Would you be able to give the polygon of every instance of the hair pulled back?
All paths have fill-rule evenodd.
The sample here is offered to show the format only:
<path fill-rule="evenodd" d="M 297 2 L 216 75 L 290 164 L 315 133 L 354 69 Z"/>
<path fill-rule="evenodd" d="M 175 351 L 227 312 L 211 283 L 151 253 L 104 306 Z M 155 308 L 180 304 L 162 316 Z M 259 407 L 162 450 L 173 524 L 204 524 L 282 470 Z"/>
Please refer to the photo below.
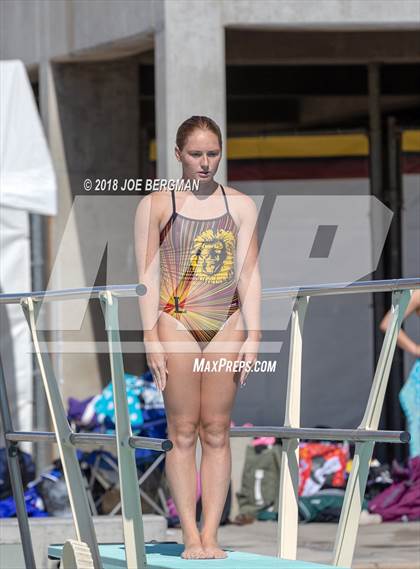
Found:
<path fill-rule="evenodd" d="M 194 115 L 184 121 L 178 128 L 176 136 L 176 143 L 181 152 L 185 145 L 188 137 L 196 129 L 208 130 L 214 133 L 218 138 L 220 147 L 222 148 L 222 137 L 220 128 L 214 120 L 206 116 Z"/>

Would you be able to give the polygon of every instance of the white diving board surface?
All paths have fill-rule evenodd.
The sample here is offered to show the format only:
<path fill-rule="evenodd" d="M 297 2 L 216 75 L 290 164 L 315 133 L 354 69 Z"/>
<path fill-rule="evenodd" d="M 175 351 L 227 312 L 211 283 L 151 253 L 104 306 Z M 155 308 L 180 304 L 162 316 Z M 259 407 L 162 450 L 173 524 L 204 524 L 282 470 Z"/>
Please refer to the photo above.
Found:
<path fill-rule="evenodd" d="M 189 568 L 236 569 L 330 569 L 334 566 L 329 565 L 293 560 L 282 559 L 274 557 L 249 553 L 239 552 L 224 548 L 228 555 L 226 559 L 182 559 L 181 554 L 184 549 L 184 544 L 168 543 L 145 543 L 147 562 L 147 567 L 151 569 L 185 569 Z M 124 544 L 99 544 L 99 548 L 103 569 L 127 569 Z M 63 545 L 50 545 L 48 553 L 49 559 L 61 559 Z M 337 569 L 348 569 L 335 567 Z"/>

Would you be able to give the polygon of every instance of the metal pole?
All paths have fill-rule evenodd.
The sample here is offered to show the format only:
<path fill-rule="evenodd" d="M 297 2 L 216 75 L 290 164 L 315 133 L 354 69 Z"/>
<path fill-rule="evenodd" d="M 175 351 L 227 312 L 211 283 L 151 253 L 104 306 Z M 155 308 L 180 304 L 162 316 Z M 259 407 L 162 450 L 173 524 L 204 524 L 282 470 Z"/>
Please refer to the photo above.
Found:
<path fill-rule="evenodd" d="M 72 433 L 69 436 L 69 442 L 76 447 L 80 446 L 96 444 L 103 446 L 117 446 L 117 440 L 115 435 L 88 433 Z M 35 432 L 16 431 L 18 432 L 11 432 L 6 435 L 7 439 L 13 443 L 22 441 L 56 443 L 57 441 L 57 434 L 54 432 L 33 431 Z M 172 448 L 172 442 L 168 439 L 160 439 L 154 438 L 133 436 L 129 438 L 129 445 L 133 448 L 149 449 L 153 450 L 166 452 Z"/>
<path fill-rule="evenodd" d="M 333 564 L 337 566 L 350 567 L 355 549 L 359 521 L 369 468 L 369 462 L 371 458 L 374 446 L 374 441 L 357 443 L 351 471 L 347 485 L 334 546 L 334 557 Z M 378 428 L 391 366 L 401 323 L 411 295 L 411 291 L 397 291 L 393 293 L 392 306 L 392 316 L 385 336 L 364 415 L 359 428 L 372 430 Z"/>
<path fill-rule="evenodd" d="M 277 557 L 289 559 L 296 559 L 298 530 L 298 496 L 299 474 L 299 438 L 284 439 L 282 444 L 279 489 L 278 522 L 278 544 Z M 297 299 L 293 308 L 291 324 L 289 362 L 286 403 L 284 426 L 298 429 L 300 425 L 301 387 L 301 376 L 303 341 L 303 329 L 305 316 L 309 301 L 309 297 L 305 296 Z"/>
<path fill-rule="evenodd" d="M 371 194 L 383 202 L 382 148 L 381 114 L 380 103 L 380 64 L 371 62 L 368 66 L 368 95 L 369 117 L 370 162 L 370 182 Z M 384 298 L 375 296 L 373 299 L 374 311 L 374 332 L 375 342 L 374 365 L 375 365 L 381 349 L 382 339 L 378 332 L 379 323 L 383 316 L 385 311 L 385 305 Z M 383 256 L 382 255 L 374 274 L 377 279 L 384 279 L 385 273 L 385 265 Z M 377 242 L 376 227 L 377 221 L 372 219 L 371 227 L 372 235 L 372 250 Z"/>
<path fill-rule="evenodd" d="M 50 359 L 47 354 L 41 352 L 40 344 L 43 340 L 43 335 L 36 327 L 36 321 L 41 305 L 30 298 L 22 301 L 22 307 L 31 332 L 34 347 L 53 423 L 60 457 L 66 482 L 76 533 L 78 540 L 87 543 L 91 551 L 95 569 L 103 569 L 93 522 L 85 490 L 85 486 L 77 457 L 76 451 L 70 440 L 71 430 L 67 419 L 58 385 Z"/>
<path fill-rule="evenodd" d="M 17 444 L 12 442 L 7 439 L 7 433 L 14 431 L 10 410 L 2 362 L 0 356 L 0 414 L 5 435 L 5 442 L 6 454 L 13 497 L 15 501 L 18 521 L 26 569 L 36 569 L 35 559 L 33 549 L 24 495 L 24 491 L 19 462 L 18 449 Z"/>
<path fill-rule="evenodd" d="M 44 264 L 43 229 L 43 216 L 36 214 L 30 214 L 31 250 L 31 268 L 32 290 L 41 290 L 45 288 L 44 275 Z M 47 402 L 44 390 L 42 384 L 41 374 L 36 362 L 36 356 L 34 353 L 32 357 L 33 379 L 33 423 L 37 429 L 47 430 L 49 425 L 49 418 Z M 50 462 L 48 456 L 47 447 L 43 445 L 36 445 L 33 452 L 35 461 L 37 476 L 41 473 L 44 467 Z"/>
<path fill-rule="evenodd" d="M 399 278 L 402 273 L 402 243 L 401 210 L 402 206 L 401 185 L 400 157 L 397 126 L 395 117 L 389 117 L 387 121 L 387 147 L 388 151 L 387 170 L 387 183 L 386 187 L 387 199 L 386 204 L 394 214 L 388 237 L 389 246 L 387 251 L 388 275 L 394 278 Z M 388 395 L 385 401 L 385 428 L 404 428 L 405 422 L 401 407 L 398 403 L 399 392 L 404 382 L 404 374 L 403 355 L 401 350 L 396 350 L 392 364 L 388 385 Z M 403 446 L 387 450 L 387 454 L 401 461 L 408 455 L 408 448 Z"/>
<path fill-rule="evenodd" d="M 346 283 L 332 283 L 308 285 L 298 285 L 287 287 L 264 288 L 262 292 L 263 299 L 276 298 L 315 296 L 342 295 L 376 292 L 392 292 L 396 290 L 411 290 L 420 288 L 420 277 L 412 277 L 410 278 L 366 281 L 357 281 L 350 284 Z M 0 304 L 20 304 L 26 299 L 31 299 L 38 302 L 50 302 L 74 299 L 87 299 L 100 298 L 105 293 L 111 292 L 114 298 L 131 298 L 146 294 L 146 287 L 142 285 L 130 284 L 132 285 L 115 285 L 57 290 L 9 293 L 0 293 Z"/>
<path fill-rule="evenodd" d="M 371 441 L 391 443 L 408 443 L 411 437 L 407 431 L 399 431 L 355 429 L 299 428 L 272 426 L 256 427 L 231 427 L 230 432 L 231 437 L 274 437 L 287 440 L 295 438 L 309 440 L 332 441 L 351 441 L 356 442 Z M 116 446 L 117 440 L 115 435 L 88 433 L 72 433 L 69 438 L 70 442 L 77 447 L 81 447 L 85 445 Z M 136 448 L 149 449 L 166 452 L 172 449 L 172 442 L 168 439 L 160 439 L 145 437 L 133 436 L 129 438 L 129 447 Z M 19 431 L 6 434 L 8 441 L 15 442 L 26 441 L 33 442 L 56 443 L 56 433 L 36 431 L 32 432 Z"/>
<path fill-rule="evenodd" d="M 381 111 L 380 100 L 381 90 L 380 79 L 381 67 L 378 62 L 368 64 L 368 97 L 369 119 L 370 165 L 370 185 L 371 195 L 384 202 L 383 177 L 382 125 L 381 122 Z M 379 328 L 379 324 L 387 310 L 388 305 L 386 295 L 373 295 L 372 299 L 373 311 L 373 337 L 374 341 L 373 368 L 375 368 L 381 350 L 382 342 L 382 334 Z M 384 279 L 386 274 L 386 253 L 388 238 L 373 275 L 375 279 Z M 371 217 L 372 258 L 376 246 L 383 233 L 381 228 L 377 227 L 381 220 L 376 220 Z M 385 450 L 380 447 L 375 449 L 382 462 L 386 458 L 384 454 Z"/>
<path fill-rule="evenodd" d="M 135 451 L 130 444 L 132 436 L 131 424 L 128 409 L 124 367 L 120 339 L 118 313 L 118 299 L 109 291 L 102 294 L 100 298 L 108 339 L 116 422 L 116 431 L 118 464 L 122 510 L 124 541 L 127 566 L 139 569 L 146 569 L 147 561 L 144 542 L 144 531 L 139 487 L 135 457 Z"/>

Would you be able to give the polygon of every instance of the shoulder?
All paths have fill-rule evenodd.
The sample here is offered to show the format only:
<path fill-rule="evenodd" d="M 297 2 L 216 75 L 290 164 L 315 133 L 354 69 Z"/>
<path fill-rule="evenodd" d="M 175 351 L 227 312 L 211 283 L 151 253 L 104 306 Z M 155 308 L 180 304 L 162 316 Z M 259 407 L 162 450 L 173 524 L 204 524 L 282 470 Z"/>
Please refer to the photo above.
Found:
<path fill-rule="evenodd" d="M 146 195 L 142 197 L 137 207 L 136 216 L 145 216 L 155 220 L 160 220 L 171 205 L 172 202 L 171 197 L 171 191 L 150 192 Z"/>
<path fill-rule="evenodd" d="M 230 186 L 224 186 L 225 191 L 233 210 L 237 215 L 240 220 L 242 220 L 256 217 L 258 213 L 256 204 L 252 197 Z"/>

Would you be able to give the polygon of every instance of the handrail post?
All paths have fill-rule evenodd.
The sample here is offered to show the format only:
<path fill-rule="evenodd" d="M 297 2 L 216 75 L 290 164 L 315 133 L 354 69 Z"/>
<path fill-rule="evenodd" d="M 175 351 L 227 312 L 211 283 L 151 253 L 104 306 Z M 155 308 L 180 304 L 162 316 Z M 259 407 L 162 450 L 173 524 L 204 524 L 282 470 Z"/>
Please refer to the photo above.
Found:
<path fill-rule="evenodd" d="M 95 569 L 102 569 L 101 561 L 92 518 L 87 498 L 80 468 L 75 448 L 70 439 L 72 431 L 68 422 L 56 378 L 48 354 L 41 352 L 40 343 L 43 339 L 43 335 L 36 327 L 36 321 L 40 308 L 40 302 L 29 298 L 21 300 L 21 305 L 31 333 L 35 351 L 56 435 L 56 440 L 67 486 L 77 539 L 86 543 L 90 548 Z"/>
<path fill-rule="evenodd" d="M 146 569 L 147 563 L 144 541 L 144 533 L 141 504 L 135 457 L 135 449 L 130 446 L 129 442 L 132 435 L 131 424 L 129 416 L 125 380 L 124 368 L 119 330 L 118 309 L 118 299 L 108 291 L 100 294 L 101 306 L 104 316 L 108 341 L 114 400 L 118 460 L 124 537 L 127 567 L 139 569 Z"/>
<path fill-rule="evenodd" d="M 288 559 L 296 559 L 298 530 L 298 495 L 299 473 L 299 438 L 282 441 L 279 493 L 278 518 L 278 547 L 277 556 Z M 302 296 L 297 299 L 294 306 L 291 319 L 291 326 L 287 392 L 284 427 L 300 427 L 301 389 L 301 375 L 304 319 L 309 301 L 309 296 Z"/>
<path fill-rule="evenodd" d="M 29 569 L 36 569 L 34 553 L 25 501 L 22 477 L 20 468 L 17 443 L 9 441 L 6 435 L 14 431 L 8 398 L 6 384 L 2 362 L 0 357 L 0 416 L 3 428 L 7 461 L 10 477 L 10 482 L 16 506 L 16 511 L 21 539 L 25 565 Z"/>
<path fill-rule="evenodd" d="M 366 485 L 369 468 L 369 462 L 372 456 L 375 442 L 356 443 L 354 458 L 351 471 L 347 485 L 334 546 L 333 566 L 351 567 L 357 536 L 359 521 Z M 370 430 L 378 428 L 393 357 L 395 351 L 398 334 L 412 293 L 411 289 L 403 291 L 393 291 L 392 299 L 391 319 L 386 332 L 376 369 L 363 419 L 359 428 Z"/>

